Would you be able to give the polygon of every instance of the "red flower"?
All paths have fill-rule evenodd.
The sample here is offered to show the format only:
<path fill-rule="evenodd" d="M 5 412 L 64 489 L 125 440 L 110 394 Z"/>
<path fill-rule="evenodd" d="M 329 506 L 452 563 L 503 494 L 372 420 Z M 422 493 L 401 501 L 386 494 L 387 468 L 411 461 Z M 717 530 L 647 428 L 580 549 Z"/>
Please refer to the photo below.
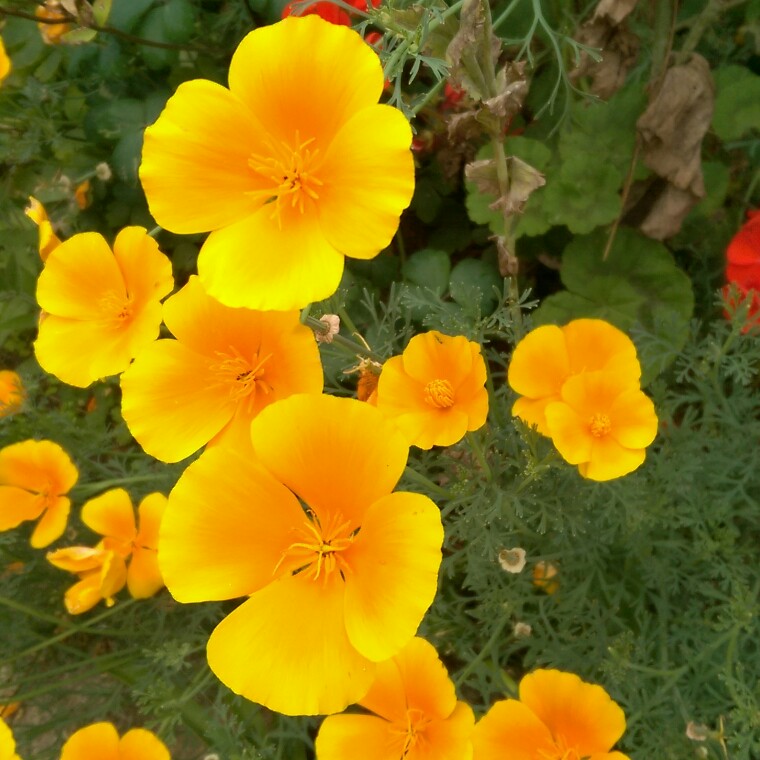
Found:
<path fill-rule="evenodd" d="M 728 297 L 730 306 L 740 306 L 746 299 L 751 298 L 745 331 L 760 324 L 760 210 L 748 211 L 748 220 L 731 240 L 726 250 L 726 278 L 729 283 L 733 283 L 741 296 L 735 304 L 728 287 L 723 289 L 724 297 Z"/>
<path fill-rule="evenodd" d="M 284 6 L 281 16 L 283 19 L 291 15 L 296 11 L 295 15 L 317 15 L 329 22 L 338 25 L 351 26 L 352 21 L 350 15 L 338 5 L 328 0 L 320 0 L 302 10 L 296 7 L 301 4 L 301 0 L 292 0 Z M 370 0 L 345 0 L 348 4 L 360 11 L 365 12 L 370 8 Z M 372 7 L 379 7 L 381 0 L 371 0 Z"/>

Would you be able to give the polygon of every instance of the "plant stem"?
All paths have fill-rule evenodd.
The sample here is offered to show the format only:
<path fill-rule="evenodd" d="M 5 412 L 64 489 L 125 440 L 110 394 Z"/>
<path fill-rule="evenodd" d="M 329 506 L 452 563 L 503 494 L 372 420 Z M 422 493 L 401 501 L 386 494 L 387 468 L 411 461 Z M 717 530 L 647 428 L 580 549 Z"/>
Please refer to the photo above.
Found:
<path fill-rule="evenodd" d="M 452 499 L 453 495 L 451 492 L 435 483 L 431 480 L 408 465 L 404 470 L 404 474 L 408 479 L 413 481 L 439 496 L 448 499 Z"/>

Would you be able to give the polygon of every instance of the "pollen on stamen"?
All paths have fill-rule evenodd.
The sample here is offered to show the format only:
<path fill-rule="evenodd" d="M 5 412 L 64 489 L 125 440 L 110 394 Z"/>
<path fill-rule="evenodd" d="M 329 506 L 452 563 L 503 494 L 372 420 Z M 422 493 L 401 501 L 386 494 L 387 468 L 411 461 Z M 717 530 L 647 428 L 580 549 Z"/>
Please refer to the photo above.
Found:
<path fill-rule="evenodd" d="M 601 413 L 595 413 L 589 421 L 589 430 L 592 436 L 600 438 L 609 434 L 612 428 L 611 420 L 607 414 Z"/>
<path fill-rule="evenodd" d="M 424 399 L 427 404 L 436 408 L 445 409 L 453 406 L 455 398 L 455 393 L 451 382 L 445 379 L 435 379 L 426 384 L 424 391 Z"/>

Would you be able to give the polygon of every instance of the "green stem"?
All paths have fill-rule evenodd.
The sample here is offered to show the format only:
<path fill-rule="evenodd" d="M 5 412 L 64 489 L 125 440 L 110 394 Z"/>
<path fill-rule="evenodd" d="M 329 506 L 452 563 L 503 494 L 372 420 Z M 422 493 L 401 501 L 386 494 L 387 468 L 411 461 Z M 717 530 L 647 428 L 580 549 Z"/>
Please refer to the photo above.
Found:
<path fill-rule="evenodd" d="M 0 596 L 0 604 L 21 613 L 39 620 L 57 625 L 70 625 L 69 621 L 56 616 L 41 612 L 22 603 L 4 596 Z"/>
<path fill-rule="evenodd" d="M 480 651 L 457 676 L 455 679 L 455 685 L 460 688 L 466 679 L 479 663 L 484 660 L 500 637 L 508 621 L 508 617 L 504 616 L 501 620 L 486 643 Z"/>
<path fill-rule="evenodd" d="M 405 469 L 404 474 L 408 479 L 413 481 L 439 496 L 447 499 L 451 499 L 455 496 L 451 492 L 435 483 L 424 475 L 415 470 L 411 467 L 407 465 Z"/>
<path fill-rule="evenodd" d="M 486 477 L 487 481 L 491 482 L 493 479 L 493 473 L 487 461 L 484 450 L 479 441 L 476 433 L 472 432 L 466 432 L 466 438 L 468 443 Z"/>
<path fill-rule="evenodd" d="M 148 236 L 155 239 L 158 235 L 163 229 L 161 226 L 155 226 L 149 233 L 148 231 Z"/>
<path fill-rule="evenodd" d="M 332 343 L 341 347 L 353 354 L 367 357 L 379 363 L 383 363 L 383 358 L 359 342 L 336 333 L 332 338 Z M 308 315 L 302 322 L 316 332 L 324 334 L 324 324 L 320 321 Z"/>
<path fill-rule="evenodd" d="M 110 488 L 138 483 L 158 481 L 163 479 L 164 475 L 160 473 L 153 474 L 129 476 L 121 478 L 117 478 L 94 482 L 75 486 L 72 490 L 73 493 L 80 497 L 99 492 Z"/>
<path fill-rule="evenodd" d="M 437 95 L 444 86 L 446 82 L 446 79 L 441 79 L 433 85 L 425 95 L 411 110 L 412 115 L 415 116 Z"/>

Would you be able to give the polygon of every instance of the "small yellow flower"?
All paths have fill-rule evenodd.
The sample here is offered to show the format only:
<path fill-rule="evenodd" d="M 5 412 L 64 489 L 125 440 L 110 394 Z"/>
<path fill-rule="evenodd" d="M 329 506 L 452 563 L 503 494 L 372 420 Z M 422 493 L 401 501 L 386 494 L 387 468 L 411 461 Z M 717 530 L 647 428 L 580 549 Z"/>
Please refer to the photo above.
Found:
<path fill-rule="evenodd" d="M 149 730 L 138 728 L 129 730 L 120 738 L 116 729 L 111 723 L 103 722 L 87 726 L 75 732 L 65 743 L 62 749 L 60 760 L 171 760 L 169 751 L 162 741 Z"/>
<path fill-rule="evenodd" d="M 12 732 L 1 716 L 0 719 L 0 760 L 21 760 L 15 751 L 15 741 Z"/>
<path fill-rule="evenodd" d="M 569 760 L 579 758 L 592 758 L 596 760 L 629 760 L 627 756 L 611 749 L 625 731 L 626 723 L 623 711 L 600 686 L 584 682 L 577 675 L 556 670 L 537 670 L 522 679 L 519 686 L 519 700 L 509 699 L 496 702 L 477 724 L 473 736 L 474 751 L 473 760 L 503 760 L 508 757 L 523 760 Z"/>
<path fill-rule="evenodd" d="M 60 245 L 61 241 L 56 235 L 43 205 L 31 195 L 29 198 L 29 204 L 25 210 L 25 214 L 38 226 L 39 241 L 38 243 L 39 253 L 42 260 L 45 262 L 51 251 Z"/>
<path fill-rule="evenodd" d="M 136 355 L 157 338 L 162 317 L 160 300 L 171 291 L 173 284 L 171 261 L 160 252 L 156 243 L 142 227 L 127 227 L 117 235 L 112 252 L 103 237 L 96 233 L 79 233 L 57 247 L 49 256 L 37 283 L 37 301 L 47 315 L 41 322 L 34 346 L 37 359 L 43 369 L 70 385 L 85 387 L 104 377 L 122 372 Z"/>
<path fill-rule="evenodd" d="M 2 37 L 0 37 L 0 84 L 4 81 L 10 73 L 12 69 L 12 65 L 10 57 L 7 54 Z"/>
<path fill-rule="evenodd" d="M 558 570 L 557 566 L 550 562 L 546 562 L 542 560 L 536 563 L 533 569 L 533 585 L 550 595 L 555 593 L 559 590 Z"/>
<path fill-rule="evenodd" d="M 377 407 L 400 428 L 411 444 L 427 450 L 434 446 L 448 446 L 457 442 L 469 431 L 477 430 L 485 423 L 488 411 L 488 395 L 485 387 L 486 369 L 479 345 L 462 336 L 451 337 L 435 330 L 413 337 L 401 355 L 388 359 L 384 364 L 377 388 Z"/>
<path fill-rule="evenodd" d="M 46 0 L 45 5 L 38 6 L 35 12 L 35 16 L 42 22 L 37 24 L 40 33 L 45 44 L 54 45 L 61 44 L 62 40 L 61 37 L 68 32 L 71 27 L 67 20 L 68 17 L 59 0 Z M 46 23 L 44 23 L 58 20 L 62 23 Z"/>
<path fill-rule="evenodd" d="M 0 418 L 12 415 L 18 412 L 22 408 L 26 395 L 20 376 L 15 372 L 8 370 L 2 370 L 0 373 Z"/>
<path fill-rule="evenodd" d="M 45 547 L 61 536 L 66 528 L 71 502 L 66 495 L 78 480 L 78 471 L 65 451 L 56 442 L 29 440 L 10 445 L 0 450 L 0 531 L 12 529 L 24 521 L 41 518 L 31 536 L 31 545 L 36 548 Z"/>

